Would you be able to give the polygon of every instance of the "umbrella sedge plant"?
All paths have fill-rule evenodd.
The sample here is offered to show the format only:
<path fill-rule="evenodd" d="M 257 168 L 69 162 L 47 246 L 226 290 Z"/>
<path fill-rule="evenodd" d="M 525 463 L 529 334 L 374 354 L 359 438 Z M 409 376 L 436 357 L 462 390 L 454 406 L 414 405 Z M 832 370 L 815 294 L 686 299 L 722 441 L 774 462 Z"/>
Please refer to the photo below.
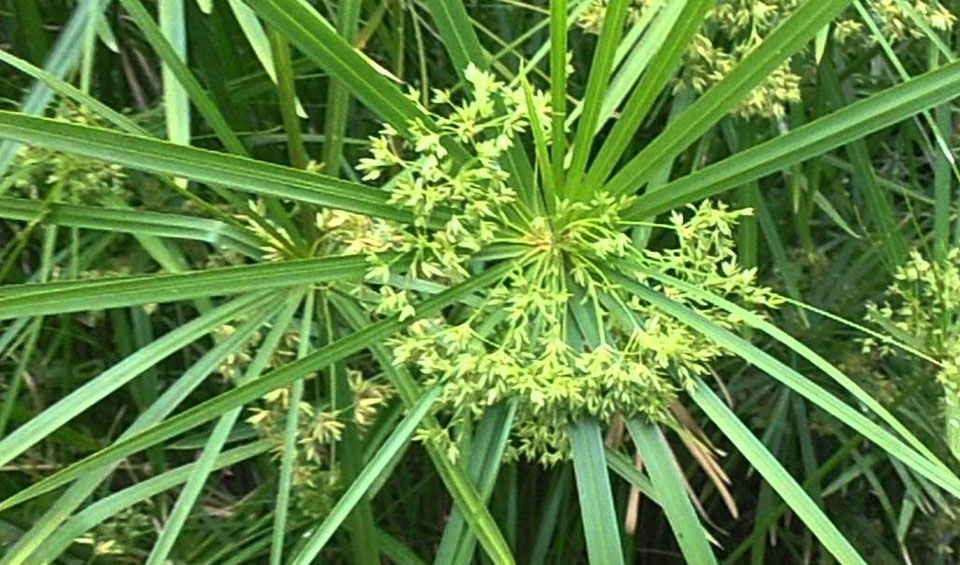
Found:
<path fill-rule="evenodd" d="M 956 306 L 945 292 L 957 286 L 950 117 L 960 78 L 947 38 L 957 17 L 940 2 L 794 0 L 763 4 L 729 0 L 497 2 L 473 8 L 461 0 L 304 2 L 300 0 L 197 1 L 80 1 L 50 47 L 38 11 L 18 4 L 24 58 L 5 50 L 1 61 L 34 82 L 17 109 L 0 111 L 0 215 L 9 227 L 0 258 L 0 353 L 6 356 L 0 463 L 12 470 L 2 489 L 3 565 L 62 562 L 227 563 L 471 563 L 544 563 L 568 554 L 606 565 L 636 560 L 639 496 L 658 508 L 672 532 L 671 550 L 691 564 L 735 559 L 750 542 L 755 560 L 764 557 L 765 524 L 777 519 L 772 494 L 802 523 L 805 552 L 847 564 L 872 562 L 833 517 L 814 478 L 799 481 L 776 448 L 777 418 L 758 436 L 730 404 L 731 375 L 748 373 L 759 388 L 819 415 L 881 452 L 909 483 L 950 506 L 960 495 L 956 464 Z M 870 330 L 807 303 L 778 229 L 795 221 L 799 245 L 812 252 L 811 216 L 825 214 L 831 237 L 873 241 L 872 258 L 895 275 L 885 303 L 868 309 Z M 814 344 L 793 336 L 823 318 L 856 327 L 883 356 L 901 356 L 938 378 L 949 417 L 920 432 Z M 910 162 L 929 159 L 934 169 L 933 244 L 943 269 L 922 260 L 929 220 L 918 212 L 906 223 L 871 163 L 871 138 L 909 123 Z M 854 176 L 854 198 L 826 197 L 822 166 L 838 155 Z M 758 508 L 752 537 L 716 525 L 710 497 L 736 519 L 742 506 Z M 857 48 L 888 59 L 900 73 L 857 82 Z M 519 511 L 520 481 L 549 478 L 537 515 Z M 765 482 L 758 502 L 725 465 L 727 451 Z M 909 76 L 896 55 L 916 43 L 929 48 L 928 68 Z M 529 21 L 530 35 L 517 35 L 487 10 Z M 251 493 L 236 498 L 220 470 L 233 468 Z M 396 508 L 426 489 L 437 494 L 423 507 Z M 771 177 L 786 185 L 786 199 L 759 190 Z M 777 274 L 766 273 L 757 248 L 762 236 Z M 133 110 L 103 84 L 129 87 Z M 116 74 L 101 68 L 114 55 L 124 63 Z M 47 453 L 62 457 L 55 467 L 37 464 Z M 806 458 L 805 475 L 827 474 Z M 433 516 L 430 542 L 417 532 Z M 55 368 L 38 383 L 35 366 Z M 430 68 L 441 47 L 448 63 Z M 867 219 L 851 228 L 850 209 Z"/>

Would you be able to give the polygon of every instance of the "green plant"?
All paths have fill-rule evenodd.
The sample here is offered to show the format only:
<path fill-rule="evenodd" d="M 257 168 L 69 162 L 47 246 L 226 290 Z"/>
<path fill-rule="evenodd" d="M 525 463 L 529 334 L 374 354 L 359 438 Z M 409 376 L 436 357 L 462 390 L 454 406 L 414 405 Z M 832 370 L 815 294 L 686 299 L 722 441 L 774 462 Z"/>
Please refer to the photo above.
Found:
<path fill-rule="evenodd" d="M 891 198 L 875 172 L 868 135 L 910 125 L 895 142 L 920 147 L 935 168 L 934 237 L 941 253 L 954 246 L 950 112 L 960 81 L 960 67 L 940 35 L 956 18 L 936 2 L 817 0 L 769 4 L 711 0 L 503 3 L 547 36 L 532 50 L 489 29 L 488 14 L 459 0 L 312 3 L 299 0 L 157 1 L 157 22 L 140 0 L 80 1 L 41 69 L 7 52 L 1 59 L 38 81 L 17 111 L 0 111 L 0 217 L 20 223 L 4 249 L 0 292 L 0 352 L 12 354 L 0 421 L 0 463 L 35 461 L 51 450 L 67 465 L 41 477 L 24 470 L 4 486 L 3 516 L 14 516 L 1 564 L 41 563 L 72 554 L 83 532 L 180 483 L 173 505 L 158 504 L 156 537 L 131 539 L 123 553 L 146 562 L 312 562 L 319 557 L 356 563 L 421 562 L 418 551 L 436 550 L 438 563 L 471 563 L 478 544 L 492 563 L 545 562 L 549 553 L 583 552 L 560 531 L 581 531 L 591 563 L 625 563 L 616 473 L 660 507 L 685 560 L 716 563 L 703 507 L 684 466 L 692 461 L 736 514 L 717 445 L 729 443 L 765 481 L 752 537 L 754 561 L 763 560 L 765 529 L 778 515 L 773 493 L 804 523 L 805 551 L 847 563 L 868 562 L 826 510 L 810 436 L 802 434 L 804 485 L 777 458 L 782 425 L 773 417 L 759 439 L 718 394 L 747 373 L 764 387 L 779 382 L 777 409 L 830 417 L 874 445 L 905 478 L 942 498 L 960 498 L 960 477 L 887 406 L 790 332 L 840 318 L 814 308 L 780 325 L 803 297 L 772 204 L 796 223 L 798 246 L 815 257 L 814 208 L 831 220 L 821 235 L 855 252 L 866 238 L 892 269 L 907 256 L 909 234 L 899 224 L 900 201 Z M 128 116 L 108 108 L 98 40 L 125 53 L 151 51 L 160 61 L 161 106 Z M 454 505 L 434 544 L 413 548 L 416 528 L 389 531 L 379 502 L 425 489 L 400 470 L 408 463 L 427 470 Z M 535 539 L 517 539 L 519 478 L 525 462 L 558 466 Z M 856 39 L 863 14 L 880 33 L 874 42 L 898 72 L 895 80 L 857 72 L 863 62 L 841 56 L 843 45 Z M 122 388 L 137 409 L 109 439 L 77 430 L 104 429 L 86 411 L 115 403 Z M 855 195 L 827 198 L 823 171 L 840 147 L 854 176 Z M 218 470 L 242 461 L 254 493 L 249 499 L 208 489 Z M 896 49 L 912 42 L 931 45 L 923 73 L 910 79 Z M 37 54 L 46 34 L 28 3 L 17 3 L 16 16 L 31 24 L 24 43 Z M 142 452 L 150 470 L 122 489 L 118 468 Z M 452 63 L 434 70 L 427 67 L 430 24 Z M 82 324 L 116 344 L 103 356 L 78 330 Z M 760 232 L 785 290 L 760 268 Z M 56 367 L 24 410 L 37 365 Z M 41 118 L 54 93 L 79 110 Z M 787 190 L 765 195 L 758 183 L 783 171 Z M 952 303 L 912 311 L 950 322 Z M 107 256 L 122 257 L 130 276 L 106 274 Z M 324 102 L 323 136 L 313 135 L 315 99 Z M 200 453 L 196 460 L 173 468 L 175 447 Z M 568 462 L 572 462 L 579 504 L 565 504 L 569 487 Z M 211 525 L 210 507 L 226 513 L 226 533 Z M 925 344 L 938 357 L 950 349 L 938 334 Z M 133 101 L 143 104 L 142 84 L 127 73 Z M 921 348 L 896 332 L 885 347 Z M 114 551 L 94 536 L 94 558 Z M 899 309 L 872 314 L 900 325 Z M 79 350 L 92 364 L 69 365 Z M 410 510 L 402 523 L 428 515 Z M 205 494 L 226 500 L 206 507 Z"/>

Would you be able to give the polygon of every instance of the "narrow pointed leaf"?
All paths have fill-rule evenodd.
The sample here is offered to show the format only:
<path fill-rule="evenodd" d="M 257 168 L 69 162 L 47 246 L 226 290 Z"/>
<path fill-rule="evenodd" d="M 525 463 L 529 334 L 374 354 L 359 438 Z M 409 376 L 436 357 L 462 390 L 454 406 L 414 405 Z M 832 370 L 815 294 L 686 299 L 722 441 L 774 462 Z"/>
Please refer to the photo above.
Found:
<path fill-rule="evenodd" d="M 740 452 L 810 529 L 827 550 L 844 565 L 867 565 L 865 561 L 819 507 L 750 431 L 709 388 L 702 380 L 690 395 L 697 404 Z"/>
<path fill-rule="evenodd" d="M 665 128 L 655 139 L 625 165 L 617 173 L 604 187 L 604 191 L 616 194 L 625 194 L 633 192 L 650 179 L 653 172 L 691 145 L 738 105 L 744 95 L 765 80 L 772 71 L 811 40 L 821 28 L 839 14 L 853 0 L 808 0 L 789 16 L 725 77 L 691 105 Z"/>
<path fill-rule="evenodd" d="M 92 281 L 12 285 L 0 288 L 0 319 L 8 319 L 28 314 L 33 315 L 102 309 L 141 304 L 169 302 L 201 297 L 222 296 L 260 290 L 286 288 L 326 281 L 350 279 L 361 279 L 368 266 L 367 259 L 361 255 L 316 259 L 304 259 L 281 262 L 256 264 L 171 274 L 125 277 Z"/>
<path fill-rule="evenodd" d="M 580 501 L 580 509 L 590 562 L 596 564 L 615 565 L 624 563 L 619 534 L 619 526 L 614 507 L 610 482 L 604 455 L 604 448 L 599 423 L 594 419 L 585 416 L 569 427 L 577 485 Z"/>
<path fill-rule="evenodd" d="M 387 467 L 393 457 L 409 440 L 438 397 L 440 390 L 436 388 L 425 393 L 423 397 L 409 412 L 336 504 L 319 528 L 312 533 L 305 546 L 292 560 L 291 565 L 308 565 L 317 557 L 326 543 L 377 478 Z"/>
<path fill-rule="evenodd" d="M 496 282 L 515 266 L 506 262 L 489 269 L 482 274 L 424 301 L 417 307 L 415 318 L 401 321 L 398 315 L 376 322 L 297 361 L 288 364 L 252 381 L 197 405 L 161 423 L 101 450 L 30 486 L 0 503 L 0 511 L 22 503 L 71 481 L 92 469 L 119 461 L 131 454 L 183 433 L 279 388 L 287 386 L 314 373 L 318 370 L 388 338 L 419 318 L 435 315 L 444 308 L 459 301 L 479 289 Z M 499 563 L 512 562 L 507 552 L 505 558 L 497 559 Z"/>
<path fill-rule="evenodd" d="M 716 560 L 709 545 L 707 534 L 697 516 L 685 487 L 682 470 L 673 458 L 673 454 L 661 430 L 655 426 L 635 419 L 629 419 L 627 425 L 643 460 L 659 497 L 659 501 L 665 513 L 686 561 L 691 564 L 715 564 Z"/>
<path fill-rule="evenodd" d="M 0 137 L 109 162 L 144 171 L 181 177 L 256 194 L 267 195 L 404 222 L 412 221 L 410 214 L 388 204 L 388 193 L 357 183 L 246 158 L 107 130 L 23 115 L 0 110 Z"/>
<path fill-rule="evenodd" d="M 903 120 L 923 110 L 954 99 L 960 87 L 960 62 L 948 64 L 825 116 L 769 141 L 765 142 L 668 184 L 656 191 L 639 196 L 630 209 L 629 216 L 633 219 L 655 215 L 742 185 L 793 165 Z"/>

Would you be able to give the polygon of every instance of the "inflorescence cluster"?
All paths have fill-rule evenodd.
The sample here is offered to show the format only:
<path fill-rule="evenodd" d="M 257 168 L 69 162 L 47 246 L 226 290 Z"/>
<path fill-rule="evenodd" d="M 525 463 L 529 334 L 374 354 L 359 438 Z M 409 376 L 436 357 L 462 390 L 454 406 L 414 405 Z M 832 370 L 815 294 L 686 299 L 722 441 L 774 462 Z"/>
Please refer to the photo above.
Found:
<path fill-rule="evenodd" d="M 451 422 L 478 418 L 495 403 L 516 402 L 510 455 L 550 464 L 568 457 L 567 425 L 579 416 L 592 415 L 607 421 L 617 414 L 666 421 L 679 394 L 694 385 L 694 376 L 705 375 L 725 352 L 696 332 L 624 290 L 608 277 L 612 269 L 659 291 L 724 327 L 738 329 L 741 321 L 682 292 L 645 279 L 639 268 L 652 268 L 744 304 L 761 308 L 778 306 L 778 296 L 756 284 L 756 273 L 738 265 L 733 236 L 734 225 L 750 210 L 730 210 L 722 204 L 706 202 L 684 214 L 674 213 L 667 228 L 676 244 L 657 251 L 639 249 L 628 234 L 643 227 L 620 217 L 632 200 L 599 194 L 584 202 L 559 199 L 539 212 L 528 208 L 500 160 L 530 127 L 530 112 L 536 112 L 539 124 L 550 124 L 550 111 L 544 94 L 533 92 L 535 104 L 528 108 L 523 89 L 513 88 L 472 66 L 465 71 L 467 89 L 463 100 L 455 102 L 450 92 L 434 91 L 431 124 L 410 123 L 415 139 L 407 145 L 399 141 L 391 127 L 372 141 L 372 155 L 360 164 L 368 180 L 384 179 L 393 203 L 409 211 L 415 220 L 407 226 L 341 212 L 325 212 L 318 217 L 321 239 L 344 251 L 370 253 L 369 283 L 380 287 L 369 307 L 378 315 L 415 316 L 414 304 L 430 292 L 453 285 L 477 271 L 494 249 L 515 259 L 517 266 L 496 284 L 473 295 L 445 315 L 417 320 L 402 334 L 389 342 L 397 362 L 410 366 L 426 384 L 438 384 Z M 401 251 L 407 260 L 383 261 L 377 253 Z M 366 286 L 354 290 L 360 297 L 371 297 Z M 447 441 L 447 452 L 456 457 L 454 443 Z"/>
<path fill-rule="evenodd" d="M 701 33 L 696 35 L 686 59 L 684 78 L 677 88 L 691 87 L 699 94 L 721 80 L 775 28 L 802 4 L 803 0 L 718 0 L 707 16 Z M 778 67 L 744 99 L 737 113 L 744 118 L 783 118 L 790 103 L 799 102 L 803 56 L 797 56 Z M 868 3 L 868 9 L 889 40 L 898 41 L 925 36 L 923 29 L 914 23 L 910 13 L 902 5 L 901 0 L 876 0 Z M 865 50 L 874 39 L 864 23 L 852 12 L 850 17 L 840 19 L 831 26 L 834 40 L 844 44 L 853 44 Z M 934 0 L 910 0 L 910 8 L 935 31 L 947 31 L 953 28 L 957 16 Z M 579 16 L 579 25 L 596 34 L 602 26 L 609 0 L 594 0 Z M 660 9 L 667 3 L 662 0 L 633 0 L 630 9 L 630 20 L 637 23 L 647 11 Z"/>
<path fill-rule="evenodd" d="M 946 420 L 946 435 L 952 450 L 960 458 L 960 249 L 953 248 L 942 261 L 930 261 L 917 251 L 911 252 L 909 261 L 896 269 L 893 283 L 887 288 L 882 303 L 868 305 L 867 318 L 895 335 L 903 336 L 908 342 L 940 363 L 935 378 L 942 385 Z M 869 339 L 864 341 L 865 351 L 878 353 L 881 358 L 889 358 L 899 352 L 890 345 Z M 930 375 L 930 366 L 927 361 L 916 359 L 917 376 Z"/>

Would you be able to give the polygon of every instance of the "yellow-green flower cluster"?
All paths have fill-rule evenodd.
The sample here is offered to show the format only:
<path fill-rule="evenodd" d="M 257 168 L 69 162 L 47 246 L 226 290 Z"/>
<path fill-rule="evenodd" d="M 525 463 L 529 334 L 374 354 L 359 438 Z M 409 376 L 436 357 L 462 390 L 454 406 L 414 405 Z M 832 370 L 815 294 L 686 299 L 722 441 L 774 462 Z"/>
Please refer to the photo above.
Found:
<path fill-rule="evenodd" d="M 684 80 L 677 88 L 688 86 L 700 93 L 721 80 L 777 26 L 802 4 L 802 0 L 719 0 L 706 17 L 702 32 L 695 37 L 687 56 Z M 736 114 L 742 117 L 783 118 L 789 104 L 800 100 L 800 76 L 795 68 L 802 64 L 802 55 L 785 62 L 775 70 L 743 100 Z M 874 0 L 866 4 L 887 37 L 895 41 L 923 37 L 924 32 L 898 0 Z M 909 0 L 912 8 L 933 30 L 944 31 L 952 29 L 957 17 L 935 0 Z M 874 41 L 866 25 L 852 15 L 833 23 L 833 38 L 841 43 L 855 42 L 863 48 Z M 594 0 L 579 18 L 580 25 L 592 32 L 599 31 L 610 0 Z M 660 10 L 666 4 L 661 0 L 633 0 L 630 11 L 632 21 L 638 21 L 645 10 Z"/>
<path fill-rule="evenodd" d="M 915 23 L 908 10 L 897 0 L 871 0 L 868 5 L 882 24 L 886 33 L 896 40 L 901 40 L 911 38 L 923 38 L 927 36 L 922 28 Z M 942 32 L 952 30 L 957 18 L 954 14 L 937 0 L 907 0 L 910 7 L 933 29 Z"/>
<path fill-rule="evenodd" d="M 324 517 L 333 506 L 342 490 L 339 465 L 335 457 L 336 445 L 340 440 L 348 418 L 357 426 L 358 431 L 363 432 L 373 424 L 379 411 L 393 397 L 392 388 L 376 380 L 364 378 L 361 372 L 349 369 L 347 377 L 354 404 L 339 411 L 328 409 L 319 409 L 309 402 L 301 401 L 299 408 L 296 457 L 293 467 L 292 494 L 296 511 L 301 517 L 315 519 Z M 289 398 L 288 389 L 279 389 L 264 396 L 262 407 L 255 408 L 247 419 L 262 437 L 270 441 L 278 457 L 283 453 L 285 424 L 289 408 Z"/>
<path fill-rule="evenodd" d="M 97 205 L 114 205 L 129 201 L 131 194 L 126 187 L 127 178 L 121 166 L 106 163 L 85 157 L 56 151 L 33 145 L 20 146 L 13 170 L 18 177 L 13 186 L 19 196 L 36 200 L 52 200 Z M 58 108 L 57 119 L 77 124 L 104 127 L 103 121 L 86 109 L 63 105 Z"/>
<path fill-rule="evenodd" d="M 411 148 L 398 148 L 395 142 L 396 131 L 390 126 L 384 127 L 380 136 L 372 140 L 371 156 L 362 160 L 357 168 L 365 172 L 364 180 L 375 180 L 392 170 L 399 171 L 389 182 L 390 202 L 414 212 L 414 229 L 401 232 L 375 223 L 375 244 L 413 254 L 413 265 L 409 274 L 428 279 L 459 280 L 467 274 L 466 257 L 496 241 L 498 228 L 508 223 L 516 200 L 516 192 L 508 183 L 509 175 L 500 165 L 501 156 L 515 144 L 517 136 L 528 126 L 528 110 L 523 88 L 512 88 L 471 64 L 464 73 L 470 95 L 463 102 L 455 102 L 450 92 L 435 89 L 432 96 L 433 110 L 422 109 L 431 116 L 432 124 L 415 121 L 409 125 L 417 140 Z M 537 112 L 543 125 L 550 123 L 547 96 L 535 91 L 533 111 Z M 441 230 L 426 229 L 439 216 L 445 216 Z M 381 265 L 377 277 L 386 277 L 389 265 Z M 465 148 L 470 156 L 460 155 L 458 147 Z M 416 102 L 415 92 L 410 98 Z"/>
<path fill-rule="evenodd" d="M 928 261 L 919 251 L 913 251 L 908 262 L 898 268 L 894 276 L 894 281 L 887 289 L 882 303 L 868 305 L 867 318 L 906 340 L 940 362 L 939 368 L 927 367 L 926 360 L 918 373 L 935 373 L 936 380 L 943 386 L 946 411 L 946 435 L 952 450 L 960 457 L 960 249 L 954 247 L 943 261 Z M 890 344 L 878 344 L 875 340 L 869 339 L 864 342 L 865 351 L 875 350 L 883 357 L 896 353 Z"/>
<path fill-rule="evenodd" d="M 642 263 L 705 289 L 751 305 L 777 306 L 779 298 L 755 284 L 755 272 L 738 267 L 731 230 L 745 211 L 733 211 L 706 201 L 687 219 L 676 213 L 671 221 L 679 244 L 664 251 L 638 253 L 623 232 L 618 212 L 627 202 L 603 196 L 585 205 L 560 204 L 552 233 L 539 222 L 526 234 L 531 250 L 531 261 L 484 295 L 482 302 L 461 319 L 436 318 L 415 322 L 405 336 L 392 341 L 397 361 L 413 365 L 426 381 L 443 386 L 442 400 L 458 418 L 476 418 L 496 403 L 517 402 L 511 454 L 550 465 L 568 457 L 567 425 L 585 413 L 607 421 L 618 414 L 660 421 L 669 420 L 669 407 L 683 391 L 693 387 L 693 377 L 709 373 L 711 364 L 725 353 L 696 332 L 608 281 L 603 266 L 625 261 L 618 270 L 683 303 L 725 328 L 737 328 L 741 321 L 673 289 L 661 286 L 629 268 L 630 262 Z M 580 336 L 593 334 L 598 341 L 574 348 Z"/>
<path fill-rule="evenodd" d="M 536 108 L 526 108 L 523 93 L 470 66 L 464 102 L 454 102 L 450 93 L 436 91 L 433 98 L 440 113 L 431 113 L 432 127 L 413 122 L 414 141 L 405 149 L 396 145 L 394 129 L 387 128 L 372 144 L 372 156 L 361 164 L 369 180 L 394 175 L 384 185 L 395 205 L 411 211 L 416 221 L 409 227 L 332 212 L 321 215 L 316 226 L 339 249 L 359 251 L 403 251 L 413 264 L 372 262 L 370 281 L 381 284 L 377 293 L 356 289 L 375 314 L 414 317 L 414 304 L 426 294 L 463 279 L 479 265 L 475 256 L 496 246 L 510 246 L 517 266 L 497 283 L 467 299 L 464 305 L 441 316 L 414 321 L 404 333 L 390 341 L 396 362 L 410 366 L 425 383 L 442 387 L 441 403 L 454 423 L 479 418 L 489 407 L 509 401 L 518 404 L 511 437 L 510 455 L 551 464 L 568 457 L 567 425 L 587 413 L 607 421 L 619 414 L 661 421 L 669 419 L 669 406 L 724 352 L 692 330 L 609 281 L 610 266 L 683 303 L 724 327 L 737 328 L 740 321 L 687 295 L 645 279 L 632 265 L 642 264 L 748 305 L 777 306 L 778 298 L 755 284 L 755 271 L 740 268 L 734 251 L 733 228 L 746 211 L 734 211 L 707 201 L 687 216 L 676 212 L 667 226 L 675 245 L 656 251 L 640 252 L 627 234 L 634 226 L 620 218 L 632 199 L 600 194 L 585 202 L 555 201 L 538 213 L 522 205 L 499 159 L 528 128 L 528 112 L 537 111 L 540 123 L 549 123 L 549 107 L 544 96 L 536 92 Z M 455 458 L 458 449 L 445 431 L 447 453 Z M 457 156 L 453 144 L 466 148 L 469 156 Z"/>

